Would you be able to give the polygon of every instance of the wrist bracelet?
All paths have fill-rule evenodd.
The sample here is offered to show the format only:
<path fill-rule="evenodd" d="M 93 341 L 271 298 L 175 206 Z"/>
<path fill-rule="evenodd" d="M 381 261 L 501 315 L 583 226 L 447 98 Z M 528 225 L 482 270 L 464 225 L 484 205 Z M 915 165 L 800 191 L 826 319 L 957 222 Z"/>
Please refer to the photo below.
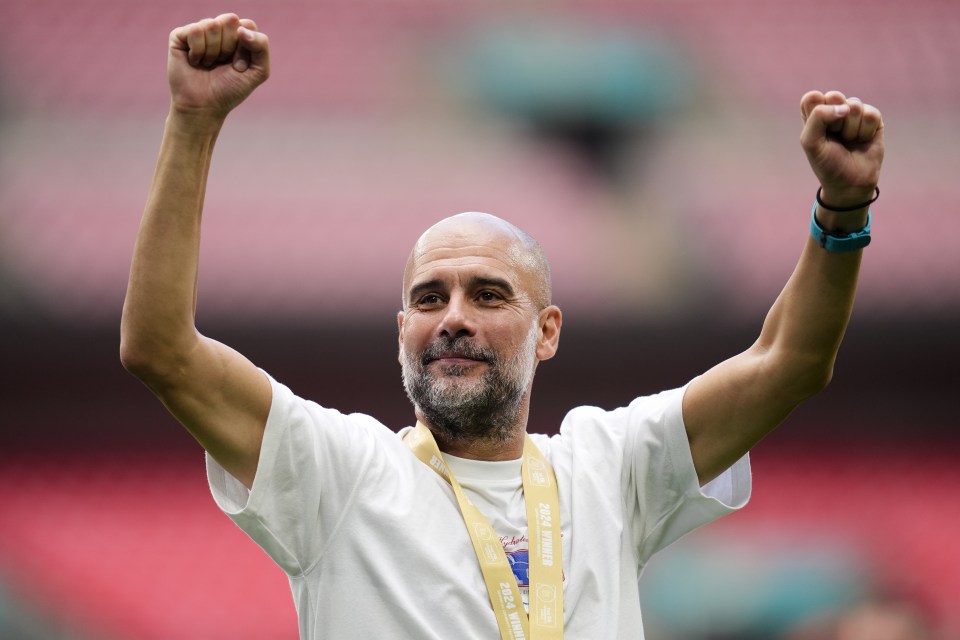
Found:
<path fill-rule="evenodd" d="M 855 251 L 869 245 L 871 239 L 870 235 L 871 229 L 871 214 L 868 209 L 866 224 L 861 230 L 849 233 L 826 231 L 819 223 L 816 218 L 818 202 L 813 205 L 811 214 L 810 231 L 813 238 L 822 248 L 829 252 L 843 253 Z"/>
<path fill-rule="evenodd" d="M 816 195 L 816 201 L 819 206 L 825 209 L 836 212 L 846 212 L 855 211 L 866 207 L 878 200 L 880 193 L 879 186 L 875 186 L 875 194 L 873 198 L 865 202 L 853 206 L 839 207 L 826 204 L 821 198 L 822 186 L 818 188 Z"/>

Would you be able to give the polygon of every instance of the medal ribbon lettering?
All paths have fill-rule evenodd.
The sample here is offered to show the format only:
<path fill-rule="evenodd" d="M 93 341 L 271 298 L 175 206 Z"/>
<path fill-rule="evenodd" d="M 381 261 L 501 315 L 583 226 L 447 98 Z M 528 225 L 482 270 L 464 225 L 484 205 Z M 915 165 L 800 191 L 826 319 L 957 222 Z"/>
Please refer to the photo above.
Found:
<path fill-rule="evenodd" d="M 416 428 L 405 436 L 405 441 L 417 457 L 451 485 L 476 553 L 503 640 L 563 640 L 563 598 L 559 499 L 555 475 L 550 464 L 527 434 L 525 439 L 521 471 L 528 523 L 529 565 L 529 616 L 523 611 L 521 594 L 502 545 L 489 520 L 469 501 L 455 477 L 448 470 L 433 436 L 427 427 L 418 422 Z"/>

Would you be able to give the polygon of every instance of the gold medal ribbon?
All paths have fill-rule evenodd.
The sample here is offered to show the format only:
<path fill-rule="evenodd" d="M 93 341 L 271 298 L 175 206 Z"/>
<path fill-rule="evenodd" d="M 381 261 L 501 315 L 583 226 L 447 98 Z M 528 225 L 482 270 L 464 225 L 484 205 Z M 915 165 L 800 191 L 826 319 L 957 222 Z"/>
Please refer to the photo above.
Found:
<path fill-rule="evenodd" d="M 489 521 L 467 498 L 457 480 L 448 469 L 432 433 L 420 422 L 406 437 L 405 441 L 417 457 L 451 485 L 476 553 L 500 631 L 502 640 L 563 640 L 563 599 L 559 500 L 556 479 L 552 467 L 527 434 L 525 438 L 521 470 L 528 523 L 529 587 L 529 616 L 523 609 L 520 591 L 500 540 Z"/>

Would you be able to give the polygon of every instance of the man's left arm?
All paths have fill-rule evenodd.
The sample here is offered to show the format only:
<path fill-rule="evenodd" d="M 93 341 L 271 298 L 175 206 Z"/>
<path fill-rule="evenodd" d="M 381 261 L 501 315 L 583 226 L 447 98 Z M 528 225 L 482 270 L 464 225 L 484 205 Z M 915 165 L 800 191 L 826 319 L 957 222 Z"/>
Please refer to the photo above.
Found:
<path fill-rule="evenodd" d="M 863 249 L 844 252 L 829 251 L 810 236 L 793 273 L 767 315 L 758 340 L 745 351 L 717 365 L 691 383 L 683 399 L 683 414 L 693 458 L 701 485 L 718 476 L 772 430 L 802 401 L 823 389 L 831 379 L 835 359 L 852 310 Z M 804 125 L 800 143 L 821 186 L 820 200 L 834 209 L 847 209 L 873 200 L 883 157 L 883 126 L 879 110 L 835 91 L 826 93 L 809 92 L 800 100 Z M 867 205 L 848 211 L 834 211 L 818 205 L 816 220 L 825 231 L 840 234 L 860 231 L 868 221 Z"/>

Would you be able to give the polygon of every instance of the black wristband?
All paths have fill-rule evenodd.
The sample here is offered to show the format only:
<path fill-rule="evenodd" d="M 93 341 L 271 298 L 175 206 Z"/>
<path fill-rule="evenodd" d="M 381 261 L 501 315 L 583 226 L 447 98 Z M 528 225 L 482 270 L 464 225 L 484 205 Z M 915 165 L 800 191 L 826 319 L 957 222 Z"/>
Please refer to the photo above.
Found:
<path fill-rule="evenodd" d="M 820 208 L 836 212 L 848 212 L 866 208 L 873 203 L 879 198 L 880 193 L 879 186 L 875 187 L 875 194 L 873 198 L 863 203 L 851 206 L 843 207 L 832 206 L 824 203 L 821 197 L 822 186 L 818 188 L 816 195 L 816 201 Z"/>

